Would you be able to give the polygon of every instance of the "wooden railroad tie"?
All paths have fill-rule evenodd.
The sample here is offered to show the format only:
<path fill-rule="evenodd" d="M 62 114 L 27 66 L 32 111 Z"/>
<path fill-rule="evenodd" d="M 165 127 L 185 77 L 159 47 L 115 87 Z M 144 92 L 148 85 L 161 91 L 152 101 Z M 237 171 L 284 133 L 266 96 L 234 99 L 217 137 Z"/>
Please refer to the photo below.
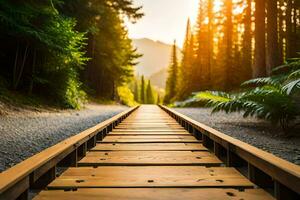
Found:
<path fill-rule="evenodd" d="M 64 172 L 57 177 L 53 177 L 46 181 L 43 190 L 33 200 L 65 200 L 69 199 L 76 200 L 109 200 L 113 199 L 120 200 L 180 200 L 184 199 L 195 200 L 210 200 L 214 199 L 229 200 L 246 200 L 297 199 L 299 194 L 298 187 L 290 188 L 271 174 L 276 171 L 285 176 L 285 170 L 279 171 L 274 167 L 267 173 L 258 167 L 264 166 L 277 166 L 282 169 L 281 163 L 270 163 L 274 165 L 265 164 L 266 160 L 260 161 L 260 155 L 268 155 L 259 150 L 253 149 L 242 143 L 236 143 L 231 138 L 181 115 L 165 107 L 144 105 L 127 113 L 125 117 L 121 115 L 106 126 L 101 128 L 100 133 L 95 134 L 83 143 L 79 143 L 76 148 L 75 161 L 73 165 L 68 162 L 72 162 L 72 154 L 67 155 L 71 158 L 66 162 L 68 167 Z M 298 185 L 300 169 L 289 163 L 295 172 L 290 180 Z M 18 197 L 22 200 L 27 198 L 23 196 Z M 275 192 L 272 196 L 270 191 Z M 245 150 L 250 148 L 249 152 Z"/>

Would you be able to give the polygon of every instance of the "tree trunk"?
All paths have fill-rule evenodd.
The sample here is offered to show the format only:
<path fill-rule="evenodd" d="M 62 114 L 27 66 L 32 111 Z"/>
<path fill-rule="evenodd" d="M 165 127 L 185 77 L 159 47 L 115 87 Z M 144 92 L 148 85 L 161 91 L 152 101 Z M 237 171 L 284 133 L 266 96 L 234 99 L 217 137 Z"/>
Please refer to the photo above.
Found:
<path fill-rule="evenodd" d="M 212 62 L 213 52 L 213 19 L 214 21 L 213 12 L 213 8 L 214 0 L 208 0 L 208 4 L 207 9 L 209 22 L 208 23 L 208 59 L 207 68 L 208 72 L 207 74 L 208 88 L 211 88 L 212 85 L 211 80 Z"/>
<path fill-rule="evenodd" d="M 15 60 L 13 70 L 12 84 L 12 88 L 15 89 L 15 84 L 17 77 L 18 62 L 19 60 L 19 43 L 16 50 Z"/>
<path fill-rule="evenodd" d="M 28 90 L 28 94 L 31 95 L 33 90 L 34 80 L 35 73 L 36 61 L 36 48 L 33 53 L 33 58 L 32 69 L 31 73 L 30 82 Z"/>
<path fill-rule="evenodd" d="M 244 23 L 245 29 L 243 37 L 243 61 L 242 61 L 244 69 L 243 72 L 244 72 L 243 75 L 244 80 L 247 80 L 251 78 L 252 74 L 252 38 L 251 27 L 252 23 L 251 16 L 252 18 L 251 11 L 251 6 L 252 0 L 247 0 L 247 6 L 246 10 Z"/>
<path fill-rule="evenodd" d="M 293 54 L 293 50 L 292 33 L 292 0 L 287 0 L 286 15 L 286 47 L 286 58 L 291 58 Z"/>
<path fill-rule="evenodd" d="M 21 78 L 23 74 L 23 72 L 27 59 L 28 55 L 29 43 L 27 43 L 25 47 L 24 53 L 21 61 L 21 65 L 19 67 L 18 64 L 17 58 L 19 57 L 16 55 L 16 59 L 14 69 L 14 71 L 13 76 L 14 74 L 13 81 L 13 89 L 16 90 L 18 88 Z M 17 51 L 19 51 L 18 49 Z"/>
<path fill-rule="evenodd" d="M 278 18 L 277 14 L 278 14 L 277 4 L 277 0 L 267 0 L 267 48 L 266 65 L 267 75 L 270 76 L 274 68 L 280 65 L 280 61 L 279 57 L 280 53 L 279 54 L 278 35 Z"/>
<path fill-rule="evenodd" d="M 284 43 L 285 35 L 283 27 L 284 27 L 284 18 L 283 11 L 281 9 L 278 9 L 278 21 L 279 19 L 278 26 L 278 34 L 279 40 L 278 38 L 279 44 L 279 61 L 281 65 L 285 59 L 284 48 Z M 280 7 L 284 6 L 284 0 L 279 0 L 279 8 L 282 8 Z"/>
<path fill-rule="evenodd" d="M 233 5 L 232 0 L 227 0 L 225 5 L 226 7 L 226 26 L 225 31 L 226 49 L 226 72 L 226 85 L 225 87 L 227 90 L 232 88 L 232 75 L 233 69 L 232 62 L 233 54 L 232 56 L 233 48 L 233 30 L 232 13 Z"/>
<path fill-rule="evenodd" d="M 265 49 L 266 51 L 265 31 L 265 0 L 256 0 L 255 5 L 255 54 L 253 70 L 253 78 L 263 77 L 266 76 L 266 60 L 265 55 L 266 57 Z"/>

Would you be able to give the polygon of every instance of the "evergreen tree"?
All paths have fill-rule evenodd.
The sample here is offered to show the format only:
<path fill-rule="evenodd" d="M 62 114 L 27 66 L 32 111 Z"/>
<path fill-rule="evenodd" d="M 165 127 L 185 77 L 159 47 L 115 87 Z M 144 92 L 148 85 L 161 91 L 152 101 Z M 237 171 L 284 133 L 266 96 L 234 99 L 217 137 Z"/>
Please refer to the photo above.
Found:
<path fill-rule="evenodd" d="M 136 102 L 140 102 L 140 97 L 139 84 L 137 80 L 135 80 L 134 83 L 134 99 Z"/>
<path fill-rule="evenodd" d="M 183 56 L 181 61 L 181 65 L 179 66 L 178 77 L 177 91 L 176 100 L 182 100 L 187 97 L 188 93 L 189 93 L 188 89 L 190 84 L 191 84 L 190 79 L 190 74 L 192 70 L 191 68 L 193 60 L 193 45 L 192 32 L 191 28 L 190 19 L 188 19 L 187 23 L 185 41 L 184 39 L 183 50 L 182 52 Z"/>
<path fill-rule="evenodd" d="M 260 77 L 264 77 L 266 74 L 266 58 L 265 54 L 266 50 L 265 48 L 266 44 L 265 33 L 265 0 L 256 0 L 255 3 L 255 53 L 253 71 L 253 77 L 255 78 Z"/>
<path fill-rule="evenodd" d="M 12 83 L 9 88 L 22 92 L 26 91 L 30 94 L 49 97 L 63 106 L 77 108 L 84 102 L 86 95 L 82 88 L 101 97 L 114 99 L 118 87 L 128 82 L 133 75 L 133 67 L 136 63 L 135 59 L 139 57 L 132 45 L 127 33 L 124 23 L 124 16 L 134 21 L 144 15 L 140 12 L 141 7 L 135 7 L 132 0 L 118 0 L 114 1 L 108 0 L 99 1 L 79 0 L 68 0 L 62 1 L 58 0 L 44 1 L 16 1 L 2 0 L 0 4 L 0 65 L 9 67 L 0 68 L 0 76 Z M 83 82 L 87 85 L 82 87 Z"/>
<path fill-rule="evenodd" d="M 171 103 L 173 98 L 176 96 L 176 89 L 177 85 L 178 69 L 177 50 L 176 41 L 174 41 L 173 49 L 172 52 L 171 61 L 168 73 L 168 77 L 166 85 L 166 94 L 164 99 L 164 103 L 167 104 Z"/>
<path fill-rule="evenodd" d="M 266 61 L 266 67 L 267 75 L 271 75 L 273 68 L 274 68 L 280 65 L 280 56 L 279 58 L 280 52 L 278 40 L 279 33 L 278 32 L 278 15 L 277 0 L 267 0 L 267 49 L 266 54 L 267 52 Z"/>
<path fill-rule="evenodd" d="M 243 17 L 244 27 L 243 39 L 242 44 L 242 65 L 244 70 L 243 70 L 241 75 L 242 79 L 242 82 L 248 80 L 252 77 L 252 33 L 251 29 L 252 21 L 252 16 L 251 12 L 252 12 L 251 6 L 252 0 L 246 0 L 246 6 L 245 13 Z"/>
<path fill-rule="evenodd" d="M 157 98 L 156 104 L 159 104 L 157 105 L 161 104 L 161 98 L 159 94 L 158 93 Z"/>
<path fill-rule="evenodd" d="M 151 84 L 151 83 L 150 79 L 148 82 L 146 94 L 147 98 L 146 97 L 147 101 L 147 104 L 154 104 L 155 103 L 154 96 Z"/>
<path fill-rule="evenodd" d="M 141 103 L 144 103 L 142 104 L 146 103 L 146 101 L 145 96 L 146 98 L 145 91 L 145 83 L 144 74 L 141 79 L 141 90 L 140 88 L 141 92 L 140 95 Z"/>
<path fill-rule="evenodd" d="M 226 15 L 225 29 L 224 36 L 225 40 L 226 52 L 225 66 L 226 72 L 225 77 L 226 75 L 225 82 L 225 89 L 228 90 L 232 89 L 232 86 L 234 81 L 233 77 L 234 78 L 233 74 L 236 72 L 234 72 L 233 63 L 233 37 L 232 39 L 233 33 L 233 24 L 232 20 L 233 20 L 232 14 L 233 6 L 232 0 L 226 0 L 225 3 L 225 17 Z"/>

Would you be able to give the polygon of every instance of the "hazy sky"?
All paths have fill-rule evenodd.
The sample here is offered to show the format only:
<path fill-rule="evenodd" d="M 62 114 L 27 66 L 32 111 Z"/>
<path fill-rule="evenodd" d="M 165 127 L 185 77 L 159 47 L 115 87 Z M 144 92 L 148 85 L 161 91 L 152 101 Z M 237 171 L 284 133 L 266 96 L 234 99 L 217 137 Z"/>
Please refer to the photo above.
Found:
<path fill-rule="evenodd" d="M 145 14 L 145 16 L 135 24 L 128 24 L 129 34 L 130 38 L 149 38 L 154 40 L 158 40 L 167 43 L 172 43 L 175 38 L 179 46 L 182 46 L 185 34 L 186 23 L 189 16 L 194 23 L 197 15 L 198 5 L 198 0 L 134 0 L 136 5 L 143 5 L 143 11 Z"/>

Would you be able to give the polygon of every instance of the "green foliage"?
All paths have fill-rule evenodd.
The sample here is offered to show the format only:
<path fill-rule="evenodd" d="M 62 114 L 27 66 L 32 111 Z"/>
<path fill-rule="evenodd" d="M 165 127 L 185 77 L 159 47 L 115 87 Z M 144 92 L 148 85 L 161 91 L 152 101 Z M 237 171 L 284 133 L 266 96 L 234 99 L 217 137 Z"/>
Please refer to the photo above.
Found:
<path fill-rule="evenodd" d="M 166 88 L 166 93 L 164 99 L 164 103 L 167 104 L 171 103 L 176 95 L 176 89 L 178 81 L 179 66 L 178 63 L 177 56 L 177 52 L 176 41 L 174 41 L 173 49 L 171 59 L 171 63 L 169 67 L 168 78 L 167 77 Z"/>
<path fill-rule="evenodd" d="M 139 102 L 140 100 L 140 94 L 139 81 L 135 79 L 134 82 L 134 98 L 136 102 Z"/>
<path fill-rule="evenodd" d="M 135 102 L 133 93 L 131 91 L 127 86 L 122 86 L 117 88 L 118 96 L 122 104 L 129 106 L 133 106 L 137 105 L 137 102 Z"/>
<path fill-rule="evenodd" d="M 88 32 L 88 47 L 86 50 L 87 54 L 91 59 L 84 71 L 85 83 L 94 91 L 97 96 L 109 98 L 115 98 L 115 89 L 120 86 L 129 82 L 133 76 L 133 66 L 136 64 L 134 60 L 140 56 L 133 47 L 131 41 L 128 37 L 127 31 L 122 17 L 127 17 L 133 20 L 139 19 L 143 15 L 140 11 L 141 8 L 133 6 L 133 2 L 130 0 L 120 0 L 116 1 L 106 0 L 100 1 L 78 0 L 66 0 L 61 9 L 69 16 L 77 19 L 79 31 Z"/>
<path fill-rule="evenodd" d="M 160 95 L 158 93 L 157 97 L 156 104 L 160 105 L 162 103 Z"/>
<path fill-rule="evenodd" d="M 145 80 L 144 76 L 142 76 L 141 81 L 141 94 L 140 95 L 141 103 L 146 103 L 146 96 L 145 89 L 146 91 L 145 84 Z"/>
<path fill-rule="evenodd" d="M 152 87 L 150 79 L 148 82 L 146 94 L 146 100 L 147 104 L 154 104 L 155 102 L 153 90 Z"/>
<path fill-rule="evenodd" d="M 135 7 L 132 0 L 121 0 L 113 1 L 109 0 L 97 1 L 81 0 L 21 1 L 14 1 L 2 0 L 0 4 L 0 65 L 8 67 L 0 69 L 0 75 L 11 82 L 9 88 L 22 93 L 35 94 L 50 99 L 66 107 L 78 109 L 86 100 L 87 96 L 85 91 L 94 91 L 99 96 L 114 100 L 117 87 L 129 82 L 133 74 L 133 68 L 135 64 L 135 59 L 139 57 L 132 45 L 124 25 L 123 17 L 127 16 L 132 21 L 136 20 L 144 15 L 140 12 L 141 7 Z"/>
<path fill-rule="evenodd" d="M 246 87 L 243 92 L 234 94 L 219 92 L 204 92 L 196 93 L 192 98 L 177 104 L 183 106 L 197 102 L 206 102 L 208 106 L 213 108 L 213 112 L 225 111 L 226 113 L 235 112 L 243 112 L 245 117 L 254 116 L 258 118 L 268 120 L 276 124 L 279 123 L 284 130 L 288 131 L 292 122 L 300 118 L 300 72 L 300 59 L 291 59 L 287 64 L 274 69 L 272 77 L 249 80 L 242 85 Z"/>

